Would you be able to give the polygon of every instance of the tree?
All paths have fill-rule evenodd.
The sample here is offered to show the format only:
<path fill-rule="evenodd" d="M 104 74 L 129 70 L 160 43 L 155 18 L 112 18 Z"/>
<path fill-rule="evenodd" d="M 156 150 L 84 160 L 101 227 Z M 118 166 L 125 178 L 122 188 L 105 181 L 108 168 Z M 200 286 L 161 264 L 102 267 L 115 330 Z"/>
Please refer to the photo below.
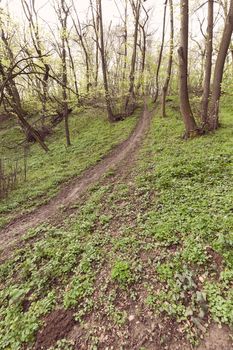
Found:
<path fill-rule="evenodd" d="M 142 37 L 139 43 L 139 45 L 141 52 L 141 60 L 140 75 L 139 80 L 136 91 L 137 93 L 142 85 L 143 93 L 144 95 L 144 83 L 145 85 L 144 78 L 145 66 L 146 62 L 147 44 L 147 39 L 149 35 L 147 31 L 148 29 L 148 22 L 150 17 L 149 14 L 151 9 L 147 10 L 142 4 L 143 11 L 145 14 L 145 18 L 139 21 L 139 24 L 141 36 Z"/>
<path fill-rule="evenodd" d="M 108 83 L 107 71 L 107 67 L 105 51 L 104 38 L 103 22 L 102 9 L 102 2 L 101 0 L 97 0 L 98 6 L 98 10 L 100 29 L 100 39 L 99 48 L 101 56 L 102 68 L 104 86 L 105 94 L 105 98 L 108 116 L 109 121 L 112 122 L 114 121 L 114 117 L 111 105 L 110 95 Z"/>
<path fill-rule="evenodd" d="M 165 0 L 164 7 L 163 21 L 162 32 L 162 40 L 160 48 L 158 60 L 156 72 L 155 93 L 154 102 L 156 104 L 159 93 L 159 75 L 161 64 L 163 53 L 164 44 L 165 30 L 166 19 L 167 5 L 168 0 Z"/>
<path fill-rule="evenodd" d="M 179 86 L 180 106 L 181 112 L 185 126 L 186 131 L 185 135 L 187 138 L 197 133 L 197 126 L 191 109 L 189 100 L 188 83 L 188 43 L 189 21 L 189 0 L 180 0 L 180 15 L 181 19 L 180 30 L 180 46 L 178 50 L 179 62 Z"/>
<path fill-rule="evenodd" d="M 94 78 L 95 83 L 95 87 L 99 86 L 98 85 L 99 73 L 99 55 L 100 47 L 99 49 L 100 31 L 100 19 L 99 12 L 96 10 L 94 13 L 94 8 L 92 0 L 90 0 L 92 16 L 92 24 L 94 29 L 95 39 L 95 80 Z M 98 9 L 98 4 L 97 7 Z M 87 62 L 87 57 L 86 60 Z"/>
<path fill-rule="evenodd" d="M 231 38 L 233 30 L 233 0 L 230 0 L 230 4 L 227 17 L 226 18 L 225 24 L 223 32 L 216 61 L 213 78 L 212 96 L 211 97 L 209 117 L 208 125 L 210 130 L 216 130 L 219 126 L 219 102 L 221 94 L 221 87 L 223 76 L 224 66 L 229 47 L 231 42 Z"/>
<path fill-rule="evenodd" d="M 135 20 L 134 30 L 133 43 L 133 49 L 130 69 L 129 82 L 130 80 L 128 93 L 127 95 L 125 105 L 125 110 L 126 114 L 130 114 L 134 108 L 135 100 L 134 86 L 135 78 L 135 72 L 136 64 L 137 50 L 138 36 L 139 20 L 140 16 L 141 2 L 140 0 L 135 0 L 137 1 L 131 0 L 130 2 L 134 14 Z"/>
<path fill-rule="evenodd" d="M 78 40 L 76 39 L 74 39 L 75 42 L 80 44 L 82 48 L 85 57 L 86 73 L 86 90 L 87 94 L 89 92 L 91 83 L 90 82 L 90 58 L 89 56 L 87 44 L 86 44 L 83 31 L 81 25 L 77 10 L 76 11 L 75 5 L 73 0 L 73 6 L 75 14 L 75 19 L 72 15 L 72 20 L 77 36 Z M 76 70 L 74 69 L 73 69 L 74 71 Z"/>
<path fill-rule="evenodd" d="M 44 125 L 45 119 L 47 115 L 48 85 L 50 66 L 46 63 L 45 56 L 42 49 L 42 42 L 39 31 L 38 14 L 35 7 L 35 0 L 30 0 L 29 4 L 27 0 L 21 0 L 22 5 L 24 12 L 29 24 L 29 28 L 33 46 L 34 46 L 35 50 L 44 69 L 44 74 L 43 79 L 38 78 L 40 79 L 39 80 L 42 84 L 42 94 L 38 95 L 41 96 L 42 108 L 42 125 Z"/>
<path fill-rule="evenodd" d="M 21 126 L 27 137 L 33 137 L 35 141 L 37 141 L 43 149 L 47 152 L 48 148 L 39 132 L 27 121 L 27 114 L 23 108 L 21 102 L 20 95 L 16 84 L 15 79 L 18 75 L 24 72 L 25 68 L 19 70 L 18 74 L 14 74 L 14 70 L 22 61 L 22 59 L 17 61 L 15 59 L 13 51 L 10 46 L 8 38 L 4 30 L 2 20 L 0 17 L 0 26 L 1 36 L 2 42 L 4 46 L 6 54 L 6 58 L 9 63 L 9 67 L 5 66 L 2 61 L 2 57 L 0 60 L 0 74 L 2 82 L 1 87 L 1 102 L 4 98 L 12 109 L 12 114 L 16 116 L 19 121 Z"/>
<path fill-rule="evenodd" d="M 210 86 L 211 76 L 212 64 L 213 42 L 213 21 L 214 1 L 212 0 L 208 0 L 208 17 L 206 41 L 206 53 L 205 70 L 205 74 L 203 88 L 203 92 L 201 106 L 201 111 L 202 121 L 204 128 L 208 121 L 208 108 L 210 92 Z"/>
<path fill-rule="evenodd" d="M 65 126 L 65 131 L 67 147 L 71 145 L 70 136 L 69 123 L 68 119 L 69 113 L 68 103 L 67 86 L 67 54 L 66 45 L 68 32 L 67 28 L 67 24 L 68 16 L 70 12 L 70 7 L 66 4 L 65 0 L 58 0 L 61 1 L 57 3 L 57 6 L 56 11 L 61 28 L 60 27 L 61 47 L 61 52 L 62 74 L 62 95 L 63 99 L 62 103 L 63 111 L 63 115 Z"/>
<path fill-rule="evenodd" d="M 169 85 L 171 76 L 173 59 L 174 45 L 174 24 L 173 5 L 173 0 L 169 0 L 170 18 L 170 42 L 169 57 L 166 75 L 166 77 L 162 90 L 162 116 L 165 117 L 166 117 L 166 99 Z"/>

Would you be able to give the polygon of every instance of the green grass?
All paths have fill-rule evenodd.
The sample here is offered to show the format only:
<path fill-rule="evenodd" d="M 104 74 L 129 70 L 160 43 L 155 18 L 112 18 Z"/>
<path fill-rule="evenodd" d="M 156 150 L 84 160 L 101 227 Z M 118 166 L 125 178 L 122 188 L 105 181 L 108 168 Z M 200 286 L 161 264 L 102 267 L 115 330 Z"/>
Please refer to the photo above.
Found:
<path fill-rule="evenodd" d="M 13 191 L 6 200 L 2 200 L 0 204 L 0 225 L 9 220 L 9 216 L 15 211 L 20 211 L 31 210 L 32 208 L 45 202 L 57 193 L 61 184 L 71 178 L 80 174 L 86 168 L 100 160 L 112 147 L 128 137 L 130 132 L 134 126 L 141 111 L 137 109 L 134 116 L 116 124 L 109 124 L 103 112 L 95 109 L 91 109 L 70 117 L 70 125 L 72 146 L 67 148 L 65 144 L 64 128 L 63 123 L 56 127 L 54 135 L 48 139 L 49 153 L 45 154 L 38 145 L 32 146 L 28 160 L 28 173 L 27 180 L 20 183 L 14 191 Z M 0 156 L 14 159 L 15 155 L 13 150 L 8 150 L 2 146 L 8 144 L 10 139 L 13 145 L 23 138 L 19 128 L 14 127 L 7 130 L 5 129 L 0 131 L 1 141 Z"/>
<path fill-rule="evenodd" d="M 82 325 L 82 334 L 92 347 L 98 347 L 99 343 L 106 326 L 114 334 L 125 334 L 124 339 L 130 338 L 128 320 L 132 313 L 136 321 L 142 318 L 149 327 L 159 319 L 161 342 L 166 338 L 168 321 L 179 337 L 185 335 L 194 344 L 198 341 L 206 328 L 213 320 L 223 324 L 233 325 L 233 296 L 232 291 L 233 269 L 233 223 L 232 219 L 233 175 L 232 171 L 233 121 L 231 112 L 227 107 L 222 110 L 222 128 L 215 133 L 188 141 L 182 140 L 183 124 L 171 108 L 167 119 L 154 118 L 150 132 L 140 152 L 138 161 L 129 179 L 113 182 L 114 173 L 107 173 L 104 184 L 98 184 L 91 189 L 87 201 L 59 228 L 45 225 L 29 231 L 24 238 L 24 246 L 8 261 L 0 266 L 0 327 L 3 331 L 0 341 L 0 348 L 16 350 L 27 344 L 28 350 L 32 345 L 35 334 L 42 324 L 42 317 L 56 307 L 74 310 L 75 319 Z M 67 340 L 61 340 L 54 348 L 58 349 L 64 345 L 73 350 L 72 344 Z M 101 328 L 92 329 L 94 322 Z"/>

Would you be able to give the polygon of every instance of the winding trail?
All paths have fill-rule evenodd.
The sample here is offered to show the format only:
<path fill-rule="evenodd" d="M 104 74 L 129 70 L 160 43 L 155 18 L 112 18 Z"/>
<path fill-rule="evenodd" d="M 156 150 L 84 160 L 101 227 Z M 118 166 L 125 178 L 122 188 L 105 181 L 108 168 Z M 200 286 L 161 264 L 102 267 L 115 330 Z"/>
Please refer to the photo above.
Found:
<path fill-rule="evenodd" d="M 2 251 L 1 260 L 6 258 L 9 252 L 9 249 L 17 243 L 22 235 L 29 229 L 48 221 L 57 214 L 61 208 L 67 208 L 73 204 L 86 192 L 89 187 L 97 182 L 107 171 L 113 167 L 118 167 L 123 160 L 126 162 L 131 160 L 132 156 L 136 151 L 141 143 L 147 130 L 149 129 L 152 112 L 149 112 L 146 104 L 145 103 L 142 115 L 129 138 L 117 146 L 106 155 L 100 162 L 84 171 L 80 176 L 72 180 L 67 184 L 63 186 L 57 195 L 46 204 L 36 209 L 30 213 L 22 215 L 17 218 L 0 231 L 0 246 Z"/>

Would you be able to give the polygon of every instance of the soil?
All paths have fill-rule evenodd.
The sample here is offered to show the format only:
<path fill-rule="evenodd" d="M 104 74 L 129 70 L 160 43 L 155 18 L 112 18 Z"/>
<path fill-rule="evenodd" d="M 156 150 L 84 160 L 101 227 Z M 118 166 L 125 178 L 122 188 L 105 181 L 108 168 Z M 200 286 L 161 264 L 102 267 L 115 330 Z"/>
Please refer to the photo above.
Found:
<path fill-rule="evenodd" d="M 203 341 L 197 349 L 198 350 L 232 350 L 233 348 L 233 343 L 231 339 L 230 340 L 230 335 L 228 327 L 221 327 L 221 328 L 216 324 L 214 324 L 209 330 L 206 335 L 204 340 Z"/>
<path fill-rule="evenodd" d="M 43 349 L 47 349 L 53 345 L 57 341 L 64 338 L 67 333 L 72 329 L 75 322 L 73 318 L 73 312 L 69 310 L 64 310 L 60 309 L 54 311 L 47 316 L 44 320 L 45 325 L 42 329 L 37 335 L 37 339 L 34 348 L 36 350 Z"/>
<path fill-rule="evenodd" d="M 6 121 L 7 119 L 8 121 L 10 117 L 8 115 L 4 114 L 0 114 L 0 123 L 2 123 Z"/>
<path fill-rule="evenodd" d="M 128 139 L 117 146 L 97 164 L 89 168 L 80 176 L 71 181 L 67 184 L 63 186 L 57 196 L 56 196 L 46 204 L 36 209 L 31 213 L 20 216 L 0 231 L 0 244 L 2 252 L 0 257 L 3 261 L 11 255 L 12 246 L 15 246 L 19 242 L 22 235 L 30 229 L 50 220 L 53 216 L 58 216 L 62 206 L 62 209 L 67 208 L 76 202 L 88 189 L 92 185 L 98 181 L 107 171 L 116 166 L 123 161 L 131 162 L 132 156 L 139 146 L 146 132 L 149 128 L 152 113 L 148 111 L 146 104 L 143 113 L 134 130 Z"/>

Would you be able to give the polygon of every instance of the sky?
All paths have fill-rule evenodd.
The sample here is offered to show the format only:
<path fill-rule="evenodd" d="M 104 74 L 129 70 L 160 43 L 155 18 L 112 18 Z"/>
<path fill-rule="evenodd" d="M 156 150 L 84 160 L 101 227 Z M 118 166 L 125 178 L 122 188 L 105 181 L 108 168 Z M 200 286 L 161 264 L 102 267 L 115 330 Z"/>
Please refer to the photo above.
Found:
<path fill-rule="evenodd" d="M 144 4 L 147 9 L 152 8 L 153 9 L 151 19 L 151 27 L 158 31 L 161 24 L 162 15 L 163 7 L 163 0 L 147 0 Z M 106 25 L 111 19 L 115 23 L 119 22 L 119 14 L 116 6 L 115 1 L 120 5 L 125 0 L 102 0 L 103 16 Z M 56 21 L 54 11 L 51 5 L 53 2 L 53 0 L 35 0 L 36 6 L 38 8 L 40 8 L 40 16 L 47 22 L 51 24 Z M 7 2 L 11 13 L 13 13 L 16 18 L 21 21 L 24 17 L 22 11 L 21 0 L 0 0 L 0 4 L 5 6 Z M 88 9 L 89 5 L 89 0 L 74 0 L 79 16 L 84 19 Z"/>
<path fill-rule="evenodd" d="M 154 32 L 154 40 L 158 41 L 161 38 L 164 0 L 146 0 L 143 5 L 148 9 L 151 8 L 150 28 L 150 32 Z M 120 22 L 119 14 L 115 3 L 117 2 L 119 9 L 125 0 L 102 0 L 103 16 L 105 26 L 107 27 L 110 21 L 116 24 Z M 52 5 L 54 0 L 35 0 L 36 8 L 40 8 L 40 17 L 52 27 L 56 21 L 56 17 Z M 203 36 L 201 35 L 197 18 L 198 14 L 202 18 L 206 17 L 206 6 L 203 6 L 198 12 L 193 14 L 190 20 L 190 29 L 192 32 L 192 37 L 198 40 L 202 40 Z M 25 20 L 24 16 L 22 12 L 21 0 L 0 0 L 0 4 L 4 7 L 8 3 L 10 11 L 19 22 Z M 85 19 L 89 5 L 89 0 L 74 0 L 80 19 L 85 23 Z M 174 6 L 176 28 L 175 32 L 176 38 L 178 38 L 177 34 L 179 33 L 179 0 L 173 0 Z M 190 0 L 190 11 L 193 12 L 193 9 L 199 7 L 199 4 L 203 4 L 204 0 Z M 169 11 L 168 11 L 166 28 L 168 28 L 169 24 Z M 166 37 L 168 40 L 169 30 L 166 30 Z M 204 21 L 203 29 L 206 31 L 206 24 Z"/>
<path fill-rule="evenodd" d="M 54 17 L 54 12 L 51 5 L 53 2 L 53 0 L 35 0 L 36 6 L 37 8 L 41 8 L 40 13 L 43 18 L 49 21 L 52 21 Z M 114 0 L 102 0 L 102 6 L 104 15 L 106 20 L 110 18 L 110 16 L 115 19 L 119 18 L 118 12 Z M 2 0 L 0 3 L 4 5 L 8 2 L 10 10 L 17 16 L 19 16 L 21 11 L 21 0 Z M 89 5 L 89 0 L 75 0 L 74 2 L 81 17 L 85 15 L 86 12 Z M 157 9 L 162 8 L 163 0 L 148 0 L 144 3 L 147 8 L 152 7 Z M 119 0 L 116 0 L 119 4 L 123 1 Z"/>

